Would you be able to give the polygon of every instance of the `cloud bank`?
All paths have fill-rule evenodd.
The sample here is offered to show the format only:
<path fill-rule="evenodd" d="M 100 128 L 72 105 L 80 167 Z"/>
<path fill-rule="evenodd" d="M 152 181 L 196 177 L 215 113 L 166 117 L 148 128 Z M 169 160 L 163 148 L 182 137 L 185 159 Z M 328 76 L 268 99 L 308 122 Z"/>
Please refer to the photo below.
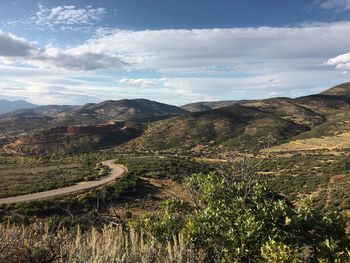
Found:
<path fill-rule="evenodd" d="M 341 74 L 350 67 L 350 22 L 337 22 L 288 27 L 227 28 L 180 30 L 176 29 L 132 31 L 122 30 L 112 30 L 95 36 L 79 45 L 69 48 L 49 46 L 41 47 L 34 43 L 10 34 L 0 33 L 0 58 L 13 67 L 18 67 L 18 63 L 58 75 L 53 83 L 47 78 L 43 78 L 39 81 L 29 77 L 25 79 L 27 87 L 50 87 L 52 96 L 58 96 L 53 90 L 72 97 L 71 101 L 78 101 L 77 92 L 82 92 L 82 98 L 106 99 L 112 96 L 116 99 L 121 98 L 144 97 L 179 104 L 200 100 L 259 98 L 273 96 L 297 96 L 317 92 L 332 85 L 348 80 L 348 74 Z M 80 82 L 73 81 L 68 83 L 64 80 L 83 76 L 91 78 L 84 82 L 84 89 L 80 88 Z M 12 86 L 19 85 L 5 76 L 1 78 L 7 80 Z M 43 90 L 38 88 L 35 92 L 39 94 Z"/>

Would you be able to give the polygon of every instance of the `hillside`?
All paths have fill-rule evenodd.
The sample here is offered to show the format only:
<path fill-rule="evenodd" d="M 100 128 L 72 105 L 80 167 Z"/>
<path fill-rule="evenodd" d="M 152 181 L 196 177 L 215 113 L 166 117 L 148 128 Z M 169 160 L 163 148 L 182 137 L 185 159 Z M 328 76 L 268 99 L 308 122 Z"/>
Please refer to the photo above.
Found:
<path fill-rule="evenodd" d="M 12 143 L 4 146 L 1 151 L 9 153 L 17 153 L 27 155 L 63 154 L 77 153 L 94 151 L 112 147 L 126 142 L 142 134 L 143 130 L 142 125 L 130 124 L 121 122 L 119 123 L 109 123 L 101 125 L 80 125 L 57 127 L 35 132 L 24 136 Z"/>
<path fill-rule="evenodd" d="M 260 100 L 248 102 L 243 105 L 245 106 L 257 109 L 267 113 L 273 114 L 275 116 L 298 124 L 303 125 L 310 127 L 313 127 L 322 123 L 327 119 L 323 115 L 308 108 L 298 104 L 295 100 L 288 98 L 271 98 L 273 99 Z"/>
<path fill-rule="evenodd" d="M 233 149 L 242 142 L 249 146 L 259 148 L 268 145 L 276 145 L 304 137 L 312 137 L 314 133 L 320 136 L 327 131 L 340 132 L 341 130 L 348 131 L 347 126 L 337 125 L 334 120 L 341 120 L 347 125 L 346 113 L 350 110 L 350 102 L 347 96 L 350 92 L 350 85 L 345 84 L 330 89 L 320 94 L 311 95 L 294 99 L 288 98 L 274 98 L 270 99 L 238 102 L 231 106 L 200 112 L 192 113 L 172 119 L 151 124 L 145 133 L 139 138 L 129 143 L 129 146 L 141 149 L 163 150 L 176 149 L 198 149 L 209 146 L 223 146 Z"/>
<path fill-rule="evenodd" d="M 187 113 L 188 112 L 178 107 L 144 99 L 136 99 L 134 100 L 105 101 L 97 104 L 90 103 L 83 106 L 54 105 L 42 106 L 31 109 L 23 109 L 14 111 L 0 116 L 0 123 L 3 123 L 2 127 L 16 123 L 16 127 L 29 130 L 33 128 L 25 123 L 21 125 L 22 121 L 34 120 L 33 126 L 36 128 L 35 122 L 40 126 L 47 126 L 51 124 L 51 126 L 59 125 L 86 124 L 98 124 L 110 121 L 122 121 L 147 122 L 169 118 Z"/>
<path fill-rule="evenodd" d="M 346 132 L 338 135 L 328 136 L 318 138 L 298 139 L 291 141 L 291 142 L 276 146 L 268 150 L 274 152 L 293 152 L 310 151 L 314 151 L 319 150 L 326 151 L 324 150 L 330 151 L 350 149 L 350 132 Z"/>
<path fill-rule="evenodd" d="M 2 114 L 13 111 L 19 109 L 27 109 L 36 107 L 38 106 L 33 104 L 22 100 L 12 101 L 1 99 L 0 102 L 0 114 Z"/>
<path fill-rule="evenodd" d="M 344 83 L 339 85 L 338 85 L 327 90 L 321 93 L 321 94 L 331 96 L 336 96 L 345 97 L 349 99 L 350 99 L 350 83 Z"/>
<path fill-rule="evenodd" d="M 215 109 L 224 107 L 231 106 L 240 102 L 241 101 L 231 100 L 227 100 L 229 101 L 225 101 L 201 102 L 192 103 L 181 106 L 181 108 L 187 110 L 185 111 L 194 112 L 200 112 Z"/>
<path fill-rule="evenodd" d="M 17 138 L 24 133 L 31 132 L 38 129 L 47 129 L 60 126 L 79 125 L 94 125 L 101 124 L 112 121 L 127 121 L 143 123 L 169 118 L 187 113 L 188 112 L 178 107 L 143 99 L 107 101 L 95 104 L 87 104 L 83 106 L 54 105 L 42 106 L 31 109 L 23 109 L 14 111 L 0 116 L 0 146 Z"/>
<path fill-rule="evenodd" d="M 124 121 L 142 123 L 147 125 L 145 132 L 122 141 L 127 143 L 124 147 L 130 150 L 199 150 L 205 148 L 218 149 L 222 147 L 234 149 L 243 142 L 248 147 L 263 148 L 268 144 L 273 146 L 293 141 L 326 136 L 335 136 L 350 131 L 349 125 L 350 91 L 350 85 L 343 84 L 321 93 L 297 98 L 275 98 L 260 100 L 215 102 L 194 104 L 199 112 L 190 113 L 183 109 L 178 107 L 142 99 L 129 100 L 109 101 L 81 106 L 46 106 L 25 110 L 19 110 L 0 116 L 0 130 L 3 135 L 0 139 L 1 146 L 11 144 L 15 139 L 32 137 L 32 133 L 26 137 L 25 133 L 38 129 L 42 129 L 41 134 L 48 134 L 54 131 L 54 127 L 65 127 L 75 125 L 87 125 L 94 126 L 112 121 Z M 29 153 L 33 151 L 21 146 L 15 147 L 14 152 Z M 205 110 L 205 107 L 218 107 L 227 103 L 234 105 L 213 109 Z M 30 144 L 37 145 L 36 140 L 32 143 L 29 139 Z M 35 146 L 31 148 L 41 149 Z M 67 146 L 67 152 L 71 151 Z"/>
<path fill-rule="evenodd" d="M 104 121 L 117 120 L 121 121 L 144 122 L 149 122 L 168 118 L 185 114 L 187 111 L 178 107 L 166 104 L 148 100 L 144 99 L 137 99 L 129 100 L 123 99 L 125 100 L 113 101 L 106 101 L 96 104 L 87 104 L 80 108 L 72 112 L 69 117 L 74 119 L 77 117 L 87 121 L 92 120 Z"/>
<path fill-rule="evenodd" d="M 303 125 L 274 115 L 255 108 L 238 105 L 232 106 L 209 111 L 189 114 L 172 119 L 152 124 L 145 132 L 142 136 L 130 142 L 129 146 L 141 149 L 150 149 L 155 150 L 162 149 L 192 149 L 200 146 L 204 146 L 208 145 L 215 146 L 222 144 L 230 147 L 238 146 L 242 140 L 259 144 L 263 145 L 269 142 L 273 143 L 277 143 L 309 129 L 308 125 Z"/>

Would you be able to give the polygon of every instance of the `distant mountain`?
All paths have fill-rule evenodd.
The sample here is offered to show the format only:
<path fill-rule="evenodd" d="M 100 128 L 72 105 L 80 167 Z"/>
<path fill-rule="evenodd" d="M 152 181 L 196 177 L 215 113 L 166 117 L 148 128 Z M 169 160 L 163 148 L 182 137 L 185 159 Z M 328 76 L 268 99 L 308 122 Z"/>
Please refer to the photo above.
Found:
<path fill-rule="evenodd" d="M 337 96 L 345 97 L 350 99 L 350 83 L 343 83 L 345 84 L 338 85 L 325 91 L 320 94 L 324 95 Z"/>
<path fill-rule="evenodd" d="M 96 125 L 111 121 L 126 121 L 143 123 L 165 119 L 185 114 L 188 112 L 178 107 L 157 102 L 144 99 L 136 99 L 132 100 L 106 101 L 95 104 L 90 103 L 83 106 L 51 105 L 36 107 L 37 108 L 18 110 L 0 115 L 0 132 L 11 131 L 25 132 L 41 128 L 46 128 L 59 126 L 76 125 Z"/>
<path fill-rule="evenodd" d="M 179 107 L 157 102 L 144 99 L 135 99 L 129 100 L 125 99 L 116 101 L 110 100 L 95 104 L 87 104 L 71 113 L 71 118 L 80 118 L 86 121 L 92 121 L 96 120 L 103 121 L 117 120 L 122 121 L 143 122 L 150 122 L 169 118 L 185 114 L 187 113 L 187 111 Z"/>
<path fill-rule="evenodd" d="M 29 109 L 20 109 L 1 115 L 0 116 L 0 139 L 2 135 L 3 136 L 9 137 L 41 128 L 47 127 L 53 127 L 58 126 L 58 122 L 59 123 L 66 118 L 66 114 L 78 108 L 78 106 L 56 105 L 48 105 L 46 106 L 41 106 Z"/>
<path fill-rule="evenodd" d="M 224 107 L 231 106 L 240 102 L 244 102 L 245 101 L 227 100 L 229 101 L 225 101 L 201 102 L 192 103 L 181 106 L 181 108 L 186 110 L 190 112 L 200 112 L 215 109 Z"/>
<path fill-rule="evenodd" d="M 0 114 L 2 114 L 13 111 L 19 109 L 28 109 L 33 108 L 38 106 L 22 100 L 14 101 L 12 101 L 1 99 L 0 102 Z"/>

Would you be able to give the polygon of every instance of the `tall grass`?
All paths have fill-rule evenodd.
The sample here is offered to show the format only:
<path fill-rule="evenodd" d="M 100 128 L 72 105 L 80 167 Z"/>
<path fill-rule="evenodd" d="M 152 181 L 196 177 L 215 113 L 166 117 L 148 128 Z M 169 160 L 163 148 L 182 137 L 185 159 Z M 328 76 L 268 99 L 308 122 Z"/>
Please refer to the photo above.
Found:
<path fill-rule="evenodd" d="M 172 240 L 161 244 L 143 232 L 137 231 L 134 229 L 123 230 L 120 226 L 115 227 L 105 226 L 99 230 L 92 228 L 88 231 L 82 234 L 79 228 L 73 232 L 64 229 L 58 230 L 46 224 L 36 224 L 28 227 L 8 225 L 0 225 L 0 263 L 55 262 L 89 263 L 116 262 L 130 263 L 139 262 L 145 263 L 156 262 L 168 263 L 173 262 L 199 262 L 198 253 L 195 254 L 185 242 L 182 235 L 174 236 Z"/>

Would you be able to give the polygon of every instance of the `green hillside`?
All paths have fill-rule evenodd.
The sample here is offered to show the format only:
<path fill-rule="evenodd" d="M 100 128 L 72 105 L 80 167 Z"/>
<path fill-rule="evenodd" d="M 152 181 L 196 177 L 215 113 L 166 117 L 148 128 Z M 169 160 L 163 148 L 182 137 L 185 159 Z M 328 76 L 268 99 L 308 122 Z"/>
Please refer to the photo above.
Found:
<path fill-rule="evenodd" d="M 273 114 L 254 108 L 237 105 L 232 106 L 205 112 L 193 113 L 183 116 L 155 123 L 151 125 L 142 136 L 132 141 L 129 146 L 146 149 L 158 150 L 179 148 L 182 149 L 190 149 L 202 145 L 206 145 L 217 146 L 221 144 L 228 146 L 238 146 L 241 140 L 251 141 L 253 139 L 259 144 L 267 144 L 268 140 L 273 143 L 279 142 L 309 129 L 308 126 L 299 124 L 295 122 L 278 117 Z"/>
<path fill-rule="evenodd" d="M 206 147 L 216 148 L 222 146 L 233 149 L 242 143 L 249 147 L 260 148 L 270 145 L 275 145 L 299 138 L 304 138 L 312 136 L 322 136 L 331 133 L 338 133 L 348 130 L 348 111 L 350 107 L 350 102 L 347 94 L 350 94 L 350 85 L 344 84 L 328 90 L 322 93 L 293 99 L 289 98 L 274 98 L 270 99 L 238 102 L 231 106 L 200 112 L 196 112 L 151 124 L 142 136 L 130 142 L 126 147 L 144 150 L 166 150 L 175 149 L 188 150 Z"/>
<path fill-rule="evenodd" d="M 0 151 L 8 153 L 14 153 L 26 155 L 39 155 L 62 154 L 67 154 L 89 152 L 113 147 L 126 142 L 142 134 L 143 130 L 143 125 L 131 124 L 121 122 L 119 123 L 110 123 L 102 125 L 78 126 L 80 125 L 58 127 L 34 132 L 24 136 L 12 143 L 4 146 Z"/>

